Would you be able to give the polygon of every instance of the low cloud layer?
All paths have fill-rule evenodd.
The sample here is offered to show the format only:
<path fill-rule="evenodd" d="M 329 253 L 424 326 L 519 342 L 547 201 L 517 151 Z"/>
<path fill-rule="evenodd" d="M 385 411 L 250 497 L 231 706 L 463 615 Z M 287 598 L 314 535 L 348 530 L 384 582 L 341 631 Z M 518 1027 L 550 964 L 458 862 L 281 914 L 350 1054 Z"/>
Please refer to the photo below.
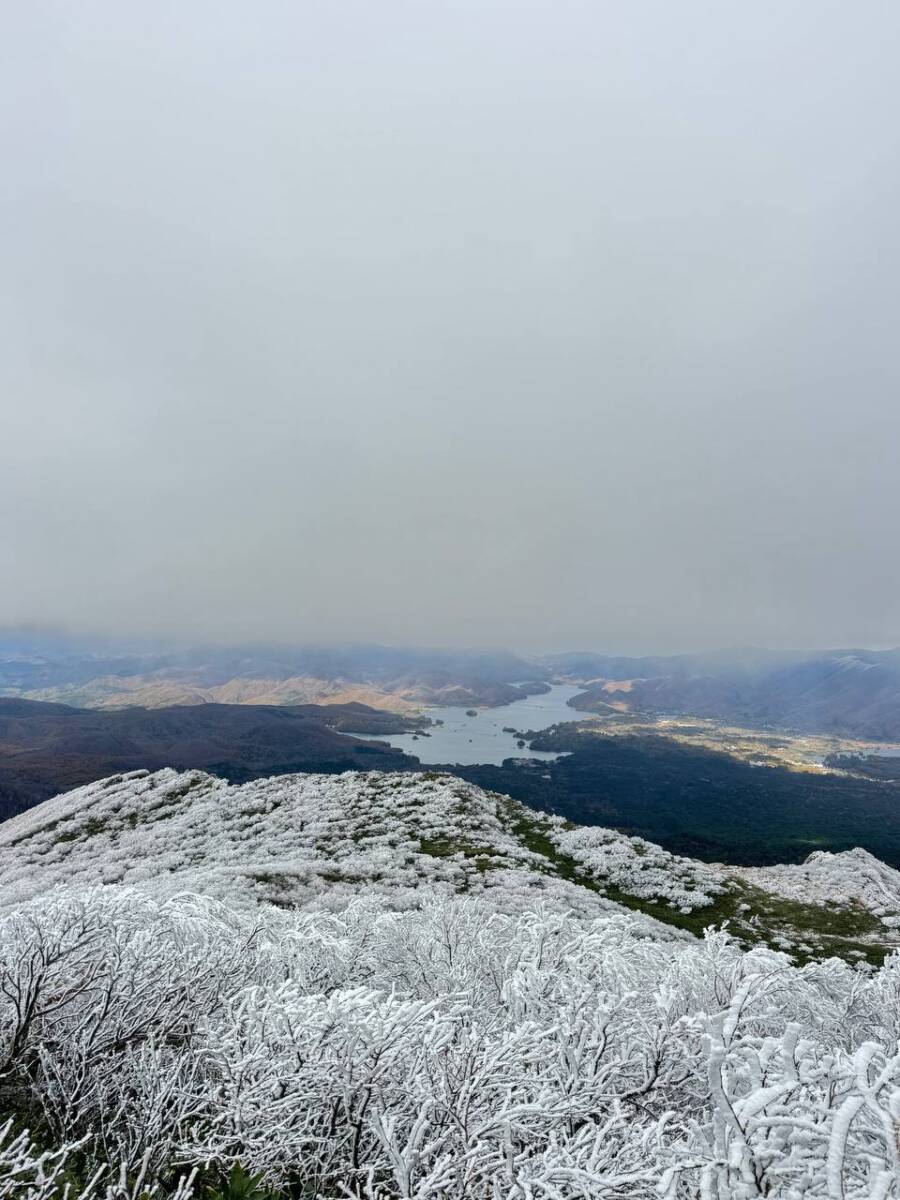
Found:
<path fill-rule="evenodd" d="M 740 642 L 879 645 L 900 642 L 898 306 L 900 302 L 899 9 L 894 5 L 665 3 L 347 2 L 35 3 L 8 10 L 2 72 L 4 153 L 0 477 L 0 621 L 60 622 L 76 628 L 211 638 L 347 639 L 665 651 Z"/>

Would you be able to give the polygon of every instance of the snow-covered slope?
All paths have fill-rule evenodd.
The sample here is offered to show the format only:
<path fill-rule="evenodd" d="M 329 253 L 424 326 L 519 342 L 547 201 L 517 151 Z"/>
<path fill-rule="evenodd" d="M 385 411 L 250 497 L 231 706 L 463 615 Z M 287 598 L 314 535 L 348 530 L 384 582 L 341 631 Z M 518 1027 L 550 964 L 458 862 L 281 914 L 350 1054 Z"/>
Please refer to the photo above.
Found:
<path fill-rule="evenodd" d="M 519 911 L 539 900 L 555 908 L 591 918 L 620 908 L 593 889 L 560 877 L 553 862 L 510 832 L 511 818 L 528 819 L 527 809 L 448 775 L 349 773 L 341 775 L 284 775 L 236 786 L 199 771 L 164 770 L 115 776 L 50 800 L 0 826 L 0 905 L 15 904 L 59 886 L 126 883 L 163 895 L 189 890 L 244 906 L 261 901 L 289 907 L 323 903 L 338 908 L 362 890 L 383 895 L 397 908 L 418 904 L 423 884 L 436 886 L 446 893 L 488 893 L 498 911 Z M 659 936 L 672 936 L 671 930 L 645 919 Z"/>
<path fill-rule="evenodd" d="M 588 919 L 626 907 L 656 936 L 681 936 L 726 922 L 747 945 L 763 940 L 804 958 L 832 955 L 877 961 L 899 940 L 900 874 L 860 850 L 839 855 L 816 853 L 804 865 L 760 868 L 724 867 L 674 855 L 649 842 L 608 829 L 573 826 L 445 774 L 350 772 L 340 775 L 281 775 L 236 786 L 199 771 L 164 770 L 115 776 L 62 795 L 0 825 L 0 906 L 18 903 L 62 885 L 130 884 L 163 896 L 189 890 L 245 907 L 264 902 L 290 907 L 327 906 L 336 911 L 363 890 L 399 909 L 420 904 L 424 884 L 450 894 L 485 894 L 498 912 L 519 912 L 537 902 Z"/>
<path fill-rule="evenodd" d="M 845 923 L 855 895 L 884 907 L 898 885 L 893 873 L 862 854 L 815 856 L 803 867 L 739 872 L 694 862 L 609 830 L 577 829 L 443 774 L 283 776 L 234 787 L 199 771 L 116 776 L 49 801 L 0 827 L 0 1087 L 16 1123 L 0 1129 L 0 1200 L 121 1200 L 260 1195 L 233 1165 L 260 1173 L 274 1200 L 751 1200 L 900 1200 L 900 1053 L 900 955 L 876 968 L 832 958 L 800 967 L 770 946 L 778 917 L 811 920 L 837 895 Z M 747 949 L 726 931 L 689 935 L 726 915 L 756 944 Z"/>
<path fill-rule="evenodd" d="M 834 905 L 854 901 L 878 918 L 887 929 L 900 928 L 900 873 L 860 847 L 840 853 L 815 851 L 801 864 L 788 864 L 757 868 L 729 868 L 729 873 L 769 892 L 787 899 L 806 903 Z"/>

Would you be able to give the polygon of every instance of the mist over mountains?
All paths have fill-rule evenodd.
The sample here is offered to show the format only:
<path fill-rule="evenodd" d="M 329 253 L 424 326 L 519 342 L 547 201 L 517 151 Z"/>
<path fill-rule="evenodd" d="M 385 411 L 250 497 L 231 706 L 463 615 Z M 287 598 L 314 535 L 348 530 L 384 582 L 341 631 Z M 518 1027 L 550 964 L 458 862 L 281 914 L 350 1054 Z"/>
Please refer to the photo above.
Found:
<path fill-rule="evenodd" d="M 697 654 L 634 657 L 585 652 L 524 655 L 506 650 L 451 649 L 369 645 L 327 646 L 166 647 L 10 630 L 0 632 L 0 695 L 92 708 L 161 707 L 206 704 L 302 705 L 355 703 L 410 714 L 425 705 L 503 705 L 541 689 L 553 678 L 585 684 L 584 692 L 573 700 L 575 710 L 613 716 L 618 712 L 691 715 L 748 725 L 889 741 L 900 740 L 900 649 L 775 650 L 749 647 Z"/>
<path fill-rule="evenodd" d="M 0 1200 L 900 1200 L 900 402 L 900 123 L 900 3 L 537 0 L 172 2 L 30 0 L 4 6 L 0 319 Z"/>
<path fill-rule="evenodd" d="M 503 650 L 456 650 L 364 645 L 299 647 L 252 645 L 240 647 L 198 646 L 142 646 L 120 641 L 99 642 L 44 634 L 0 631 L 0 693 L 34 700 L 57 701 L 86 707 L 165 706 L 175 704 L 222 703 L 292 704 L 317 702 L 334 703 L 361 702 L 404 710 L 419 704 L 504 704 L 528 694 L 528 686 L 542 685 L 552 672 L 543 663 Z"/>
<path fill-rule="evenodd" d="M 549 659 L 547 664 L 581 679 L 592 675 L 598 680 L 572 702 L 580 709 L 606 713 L 617 703 L 642 713 L 694 715 L 747 725 L 893 741 L 900 739 L 900 650 L 875 651 L 852 649 L 823 652 L 777 652 L 753 650 L 660 658 L 612 658 L 595 655 L 560 655 Z"/>
<path fill-rule="evenodd" d="M 847 851 L 862 846 L 891 864 L 900 865 L 900 822 L 896 773 L 878 766 L 895 760 L 864 758 L 884 741 L 900 740 L 900 655 L 897 651 L 795 652 L 746 649 L 713 654 L 634 658 L 577 652 L 536 657 L 505 651 L 470 651 L 372 646 L 294 648 L 244 647 L 149 648 L 21 638 L 4 642 L 0 662 L 0 760 L 0 810 L 9 816 L 57 793 L 116 772 L 169 767 L 206 770 L 236 783 L 296 771 L 416 770 L 418 746 L 429 750 L 423 759 L 544 811 L 649 837 L 670 850 L 712 861 L 758 864 L 801 861 L 815 848 Z M 537 733 L 521 728 L 514 756 L 494 764 L 434 754 L 440 736 L 429 727 L 436 705 L 478 710 L 509 703 L 514 725 L 517 699 L 546 690 L 559 678 L 583 686 L 570 702 L 571 720 Z M 737 735 L 690 740 L 691 721 L 763 731 L 741 751 L 729 749 Z M 823 740 L 795 761 L 777 751 L 805 732 Z M 415 735 L 396 749 L 386 739 L 405 732 Z M 680 734 L 665 722 L 681 718 Z M 559 757 L 541 762 L 535 751 Z"/>

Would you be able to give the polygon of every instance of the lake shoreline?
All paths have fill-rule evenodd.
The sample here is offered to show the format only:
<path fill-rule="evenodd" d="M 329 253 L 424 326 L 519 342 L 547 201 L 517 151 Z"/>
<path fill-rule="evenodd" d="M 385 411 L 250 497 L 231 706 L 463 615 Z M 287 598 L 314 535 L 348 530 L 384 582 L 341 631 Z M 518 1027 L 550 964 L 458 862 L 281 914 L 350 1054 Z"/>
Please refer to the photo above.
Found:
<path fill-rule="evenodd" d="M 556 761 L 564 752 L 529 750 L 523 731 L 537 733 L 564 722 L 572 722 L 592 715 L 579 713 L 567 703 L 584 689 L 568 684 L 552 684 L 547 690 L 523 698 L 506 705 L 476 709 L 453 706 L 425 708 L 422 715 L 430 718 L 432 723 L 427 730 L 401 734 L 361 734 L 347 730 L 347 735 L 381 741 L 418 759 L 423 766 L 454 765 L 501 765 L 509 759 Z"/>

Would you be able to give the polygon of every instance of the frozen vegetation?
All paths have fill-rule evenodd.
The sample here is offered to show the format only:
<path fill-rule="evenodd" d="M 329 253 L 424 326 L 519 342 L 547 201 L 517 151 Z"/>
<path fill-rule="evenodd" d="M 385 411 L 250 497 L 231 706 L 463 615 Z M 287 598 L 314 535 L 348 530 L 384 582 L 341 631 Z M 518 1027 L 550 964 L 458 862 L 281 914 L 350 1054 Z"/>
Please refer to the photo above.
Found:
<path fill-rule="evenodd" d="M 58 885 L 130 884 L 160 895 L 192 890 L 227 902 L 234 907 L 252 907 L 262 901 L 282 906 L 339 908 L 365 888 L 369 896 L 387 896 L 396 908 L 418 905 L 425 883 L 447 894 L 489 892 L 498 910 L 517 912 L 539 900 L 558 910 L 593 917 L 619 908 L 598 894 L 556 876 L 546 858 L 528 849 L 500 820 L 505 807 L 512 804 L 451 776 L 366 773 L 278 776 L 236 787 L 203 772 L 163 770 L 113 777 L 48 801 L 0 825 L 0 907 L 15 904 Z"/>
<path fill-rule="evenodd" d="M 52 800 L 0 827 L 0 1094 L 11 1121 L 0 1136 L 0 1198 L 138 1200 L 149 1191 L 181 1200 L 214 1194 L 364 1200 L 699 1200 L 900 1198 L 900 955 L 889 955 L 878 969 L 831 958 L 801 966 L 768 945 L 743 946 L 723 929 L 698 938 L 614 903 L 601 892 L 658 902 L 659 913 L 713 912 L 738 886 L 724 871 L 669 856 L 651 844 L 607 831 L 572 829 L 445 775 L 287 776 L 235 787 L 198 772 L 119 776 Z M 866 860 L 839 854 L 807 864 L 829 895 L 894 894 L 896 873 L 871 878 Z M 785 896 L 804 895 L 801 875 L 774 868 Z"/>
<path fill-rule="evenodd" d="M 616 831 L 599 827 L 576 827 L 555 831 L 551 836 L 555 845 L 585 868 L 590 876 L 600 880 L 607 880 L 623 891 L 635 897 L 664 900 L 684 913 L 713 904 L 713 898 L 723 892 L 722 872 L 704 863 L 669 853 L 662 848 L 641 838 L 626 836 Z"/>
<path fill-rule="evenodd" d="M 812 903 L 838 903 L 850 896 L 880 920 L 881 924 L 891 929 L 900 928 L 900 873 L 861 848 L 839 854 L 822 851 L 813 852 L 803 864 L 788 864 L 763 868 L 730 868 L 731 873 L 784 898 Z"/>

